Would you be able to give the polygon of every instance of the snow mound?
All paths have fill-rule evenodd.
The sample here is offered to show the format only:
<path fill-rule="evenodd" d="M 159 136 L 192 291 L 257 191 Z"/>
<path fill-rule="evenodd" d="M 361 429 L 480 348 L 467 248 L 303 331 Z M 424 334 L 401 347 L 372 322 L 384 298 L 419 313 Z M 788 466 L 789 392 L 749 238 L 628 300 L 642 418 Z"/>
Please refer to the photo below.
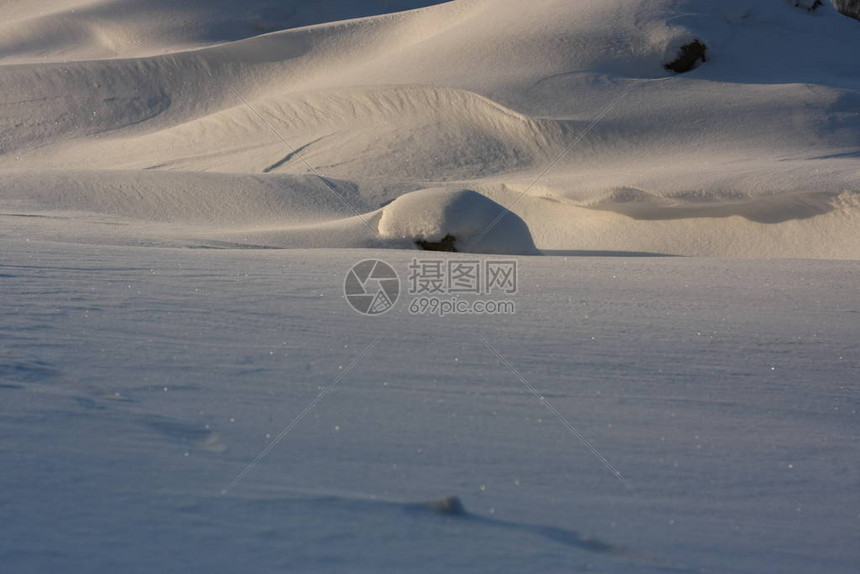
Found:
<path fill-rule="evenodd" d="M 378 230 L 381 236 L 395 246 L 416 246 L 431 244 L 445 244 L 457 251 L 498 254 L 531 255 L 539 254 L 527 225 L 522 219 L 491 199 L 472 190 L 435 188 L 416 191 L 399 197 L 383 209 L 378 222 Z"/>

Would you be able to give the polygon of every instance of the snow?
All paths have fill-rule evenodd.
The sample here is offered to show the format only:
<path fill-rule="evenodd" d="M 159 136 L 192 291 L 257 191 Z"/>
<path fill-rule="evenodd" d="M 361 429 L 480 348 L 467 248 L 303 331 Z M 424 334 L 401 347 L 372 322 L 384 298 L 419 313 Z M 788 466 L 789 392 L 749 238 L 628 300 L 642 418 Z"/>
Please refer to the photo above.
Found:
<path fill-rule="evenodd" d="M 537 0 L 524 15 L 520 0 L 378 3 L 320 3 L 220 2 L 212 10 L 160 0 L 122 11 L 126 3 L 87 3 L 87 10 L 69 0 L 45 6 L 14 4 L 16 41 L 0 54 L 4 112 L 0 118 L 0 205 L 4 213 L 29 213 L 65 218 L 61 229 L 46 218 L 15 221 L 14 229 L 31 237 L 127 245 L 207 246 L 215 242 L 284 247 L 381 247 L 381 242 L 361 221 L 406 193 L 430 188 L 471 189 L 506 207 L 523 193 L 511 210 L 526 223 L 537 249 L 639 251 L 694 256 L 860 258 L 858 69 L 847 55 L 860 51 L 859 24 L 827 4 L 812 12 L 779 0 L 681 1 Z M 671 74 L 662 66 L 694 37 L 708 45 L 708 61 L 687 74 Z M 82 22 L 79 13 L 100 15 L 86 20 L 90 35 L 73 41 L 32 22 Z M 284 12 L 273 31 L 263 33 L 247 23 L 271 10 Z M 110 58 L 99 38 L 117 27 L 125 34 Z M 309 165 L 331 181 L 343 202 L 310 174 Z M 150 24 L 170 36 L 149 35 Z M 415 10 L 382 14 L 388 9 L 421 7 Z M 230 213 L 263 215 L 229 219 Z M 119 222 L 111 228 L 94 222 Z"/>
<path fill-rule="evenodd" d="M 330 0 L 147 0 L 11 0 L 0 28 L 0 572 L 614 572 L 845 573 L 860 565 L 858 434 L 860 220 L 860 24 L 826 3 L 812 11 L 784 0 Z M 513 300 L 515 314 L 416 314 L 410 309 L 409 276 L 419 258 L 443 269 L 517 261 L 517 292 L 453 296 L 453 300 Z M 371 318 L 353 310 L 343 296 L 344 281 L 353 264 L 379 259 L 392 265 L 402 282 L 394 309 Z M 696 39 L 708 46 L 708 60 L 684 75 L 664 69 L 682 46 Z M 418 242 L 441 243 L 450 234 L 459 253 L 418 252 Z"/>
<path fill-rule="evenodd" d="M 532 255 L 538 254 L 527 226 L 520 218 L 506 210 L 503 206 L 472 190 L 440 189 L 427 189 L 406 194 L 397 198 L 392 204 L 383 208 L 379 218 L 378 230 L 382 238 L 388 240 L 391 246 L 413 247 L 418 242 L 438 243 L 448 236 L 454 239 L 453 246 L 457 251 L 497 254 Z"/>
<path fill-rule="evenodd" d="M 342 277 L 359 258 L 383 258 L 403 276 L 415 251 L 207 250 L 91 247 L 4 239 L 1 274 L 3 363 L 0 499 L 4 517 L 0 556 L 5 571 L 154 571 L 453 572 L 493 571 L 712 572 L 847 572 L 857 564 L 858 324 L 858 263 L 790 260 L 759 261 L 673 258 L 521 257 L 516 316 L 412 316 L 403 302 L 383 317 L 357 315 L 342 298 Z M 473 327 L 633 485 L 633 495 L 572 435 L 471 332 Z M 220 492 L 387 328 L 388 332 L 293 429 L 224 496 Z M 449 516 L 421 509 L 421 503 L 457 495 L 469 515 Z M 582 547 L 587 538 L 612 546 L 612 553 Z M 442 254 L 458 261 L 473 254 Z"/>

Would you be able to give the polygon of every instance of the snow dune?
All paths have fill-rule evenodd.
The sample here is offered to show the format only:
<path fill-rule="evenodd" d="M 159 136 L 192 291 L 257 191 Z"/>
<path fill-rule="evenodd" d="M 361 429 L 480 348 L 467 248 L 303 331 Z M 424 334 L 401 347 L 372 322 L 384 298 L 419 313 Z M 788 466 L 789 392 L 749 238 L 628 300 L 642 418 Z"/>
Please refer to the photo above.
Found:
<path fill-rule="evenodd" d="M 0 25 L 0 53 L 4 58 L 16 61 L 43 61 L 47 59 L 90 59 L 120 57 L 139 57 L 191 49 L 216 43 L 246 38 L 277 30 L 409 9 L 440 3 L 445 0 L 329 0 L 322 2 L 307 0 L 256 0 L 239 7 L 234 0 L 160 0 L 156 2 L 142 2 L 134 0 L 50 0 L 36 3 L 19 0 L 9 0 L 4 5 L 5 22 Z"/>
<path fill-rule="evenodd" d="M 812 12 L 778 0 L 653 2 L 536 0 L 525 13 L 517 0 L 458 0 L 451 2 L 249 2 L 183 3 L 161 0 L 147 3 L 93 2 L 12 3 L 0 45 L 0 86 L 4 95 L 0 120 L 0 215 L 45 215 L 6 222 L 18 232 L 64 240 L 130 244 L 200 245 L 224 240 L 278 247 L 354 247 L 380 244 L 361 221 L 404 194 L 425 189 L 472 189 L 505 206 L 524 222 L 538 248 L 547 251 L 597 249 L 714 256 L 860 258 L 860 115 L 860 72 L 848 54 L 860 51 L 859 24 L 826 5 Z M 679 76 L 662 68 L 693 37 L 709 46 L 708 62 Z M 310 170 L 327 177 L 338 196 Z M 124 225 L 96 226 L 106 218 Z"/>

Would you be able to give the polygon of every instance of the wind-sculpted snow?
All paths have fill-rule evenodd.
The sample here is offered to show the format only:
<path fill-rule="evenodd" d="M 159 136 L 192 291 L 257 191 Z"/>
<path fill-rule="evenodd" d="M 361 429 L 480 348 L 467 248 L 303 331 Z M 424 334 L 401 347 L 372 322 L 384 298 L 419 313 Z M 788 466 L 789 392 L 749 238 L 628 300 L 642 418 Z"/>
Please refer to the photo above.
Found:
<path fill-rule="evenodd" d="M 240 2 L 229 0 L 163 0 L 144 2 L 136 0 L 77 0 L 55 1 L 48 0 L 36 3 L 14 1 L 4 8 L 5 21 L 0 26 L 0 59 L 23 61 L 86 59 L 152 55 L 242 39 L 274 31 L 419 8 L 441 3 L 449 0 L 327 0 L 323 3 L 312 0 L 247 0 Z"/>
<path fill-rule="evenodd" d="M 538 0 L 525 14 L 519 1 L 274 3 L 262 2 L 177 5 L 167 0 L 142 5 L 123 2 L 76 4 L 70 1 L 45 4 L 38 13 L 23 3 L 12 5 L 0 62 L 0 150 L 0 216 L 46 215 L 9 222 L 16 230 L 61 240 L 162 245 L 249 245 L 275 247 L 355 247 L 381 245 L 368 223 L 381 207 L 408 193 L 427 188 L 470 189 L 507 208 L 526 224 L 538 249 L 643 251 L 688 255 L 860 258 L 858 71 L 842 54 L 860 51 L 857 24 L 826 5 L 811 11 L 781 1 L 660 2 Z M 662 67 L 695 38 L 708 45 L 708 61 L 684 75 L 673 74 Z M 648 201 L 627 202 L 624 190 L 634 190 Z"/>
<path fill-rule="evenodd" d="M 74 145 L 74 150 L 60 150 L 53 163 L 58 167 L 83 164 L 88 168 L 106 168 L 268 173 L 308 173 L 306 161 L 330 176 L 411 182 L 432 179 L 475 179 L 534 167 L 550 161 L 553 154 L 559 154 L 569 131 L 563 123 L 526 117 L 473 93 L 450 89 L 410 86 L 393 88 L 359 88 L 284 95 L 257 101 L 252 110 L 236 99 L 228 109 L 151 133 Z M 290 144 L 286 145 L 265 127 L 263 119 Z M 87 145 L 87 162 L 80 162 L 80 145 Z"/>

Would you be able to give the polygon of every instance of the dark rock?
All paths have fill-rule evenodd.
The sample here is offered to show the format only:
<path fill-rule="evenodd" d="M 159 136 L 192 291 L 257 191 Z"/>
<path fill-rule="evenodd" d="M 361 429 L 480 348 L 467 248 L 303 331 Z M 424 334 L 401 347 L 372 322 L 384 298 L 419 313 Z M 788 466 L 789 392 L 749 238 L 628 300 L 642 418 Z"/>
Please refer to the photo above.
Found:
<path fill-rule="evenodd" d="M 416 245 L 422 249 L 430 251 L 453 252 L 457 252 L 455 245 L 456 240 L 453 235 L 448 234 L 443 239 L 438 242 L 431 242 L 423 240 L 416 240 Z"/>
<path fill-rule="evenodd" d="M 860 20 L 860 0 L 831 0 L 834 6 L 838 12 L 849 17 Z"/>
<path fill-rule="evenodd" d="M 676 73 L 684 73 L 696 67 L 700 59 L 702 63 L 707 61 L 707 46 L 696 38 L 693 41 L 682 46 L 678 57 L 672 62 L 665 64 L 665 68 Z"/>
<path fill-rule="evenodd" d="M 822 0 L 795 0 L 794 5 L 796 7 L 804 9 L 810 12 L 814 11 L 818 8 L 823 5 Z"/>
<path fill-rule="evenodd" d="M 441 514 L 455 516 L 465 516 L 467 513 L 464 506 L 458 496 L 448 496 L 422 504 L 422 506 L 434 512 Z"/>

